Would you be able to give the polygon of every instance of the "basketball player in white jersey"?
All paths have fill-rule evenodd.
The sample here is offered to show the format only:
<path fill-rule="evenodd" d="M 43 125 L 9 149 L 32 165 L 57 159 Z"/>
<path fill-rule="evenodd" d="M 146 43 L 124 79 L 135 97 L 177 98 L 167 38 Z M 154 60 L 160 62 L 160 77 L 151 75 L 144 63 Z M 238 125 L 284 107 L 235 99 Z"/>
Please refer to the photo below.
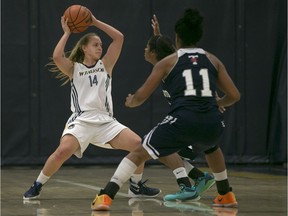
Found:
<path fill-rule="evenodd" d="M 53 55 L 52 72 L 60 72 L 57 77 L 63 79 L 67 80 L 63 83 L 71 82 L 71 107 L 72 115 L 68 120 L 61 138 L 59 147 L 50 155 L 38 177 L 29 190 L 24 193 L 23 199 L 28 200 L 38 198 L 43 185 L 48 181 L 53 174 L 57 172 L 64 162 L 74 154 L 80 159 L 90 143 L 105 148 L 109 148 L 125 150 L 130 152 L 141 145 L 141 138 L 131 130 L 117 121 L 113 116 L 113 106 L 111 94 L 111 90 L 112 70 L 120 55 L 124 39 L 123 34 L 111 26 L 97 19 L 92 15 L 92 25 L 106 33 L 112 40 L 107 50 L 106 54 L 102 57 L 102 43 L 100 37 L 94 33 L 90 33 L 83 36 L 77 43 L 68 57 L 65 56 L 65 46 L 71 34 L 70 30 L 64 17 L 61 18 L 62 28 L 64 32 L 54 50 Z M 159 189 L 147 187 L 141 180 L 144 167 L 144 163 L 137 168 L 130 180 L 129 197 L 142 197 L 140 196 L 154 197 L 161 193 Z"/>

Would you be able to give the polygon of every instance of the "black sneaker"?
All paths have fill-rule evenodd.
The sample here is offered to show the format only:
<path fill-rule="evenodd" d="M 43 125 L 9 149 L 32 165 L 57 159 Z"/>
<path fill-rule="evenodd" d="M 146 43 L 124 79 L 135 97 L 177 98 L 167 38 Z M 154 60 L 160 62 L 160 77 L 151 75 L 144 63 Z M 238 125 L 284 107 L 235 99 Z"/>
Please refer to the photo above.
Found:
<path fill-rule="evenodd" d="M 40 192 L 42 188 L 42 184 L 38 182 L 35 181 L 34 183 L 29 190 L 24 193 L 23 198 L 25 200 L 37 199 L 40 195 Z"/>
<path fill-rule="evenodd" d="M 128 196 L 131 197 L 155 197 L 160 194 L 161 190 L 160 189 L 147 187 L 145 184 L 148 180 L 147 180 L 143 182 L 141 180 L 138 184 L 134 183 L 130 178 L 130 188 L 128 192 Z"/>

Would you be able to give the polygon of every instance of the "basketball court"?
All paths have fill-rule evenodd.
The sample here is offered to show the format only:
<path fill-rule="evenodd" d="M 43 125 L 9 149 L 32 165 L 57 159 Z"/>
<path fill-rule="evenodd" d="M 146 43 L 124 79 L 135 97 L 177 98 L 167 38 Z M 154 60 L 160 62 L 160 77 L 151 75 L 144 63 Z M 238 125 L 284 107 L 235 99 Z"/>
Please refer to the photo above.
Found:
<path fill-rule="evenodd" d="M 214 186 L 204 194 L 199 201 L 187 203 L 163 202 L 162 198 L 164 194 L 176 192 L 178 189 L 174 176 L 169 169 L 161 165 L 149 165 L 145 167 L 143 180 L 149 179 L 147 185 L 161 188 L 162 192 L 159 197 L 155 198 L 140 199 L 127 197 L 128 183 L 124 184 L 112 204 L 111 211 L 107 212 L 98 212 L 90 210 L 90 203 L 99 191 L 107 182 L 115 171 L 116 167 L 111 165 L 107 166 L 63 166 L 48 182 L 42 189 L 40 199 L 32 201 L 23 201 L 22 197 L 24 192 L 29 188 L 39 173 L 42 167 L 3 167 L 1 173 L 1 216 L 69 216 L 73 215 L 82 216 L 170 216 L 182 216 L 186 215 L 201 216 L 210 216 L 214 215 L 221 216 L 232 216 L 236 215 L 243 216 L 283 216 L 287 215 L 287 179 L 286 170 L 282 167 L 279 173 L 273 169 L 267 168 L 267 165 L 261 169 L 253 169 L 249 166 L 242 166 L 241 169 L 232 167 L 228 169 L 228 175 L 239 205 L 238 209 L 220 208 L 212 208 L 211 204 L 216 194 L 216 186 Z M 199 167 L 206 172 L 208 169 Z"/>

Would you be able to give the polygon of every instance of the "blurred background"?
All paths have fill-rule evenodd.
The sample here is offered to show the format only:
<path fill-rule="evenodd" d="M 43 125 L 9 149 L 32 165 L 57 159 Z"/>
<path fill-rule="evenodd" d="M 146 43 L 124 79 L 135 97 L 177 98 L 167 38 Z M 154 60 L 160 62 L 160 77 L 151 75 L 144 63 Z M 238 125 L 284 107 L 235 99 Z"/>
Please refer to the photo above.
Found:
<path fill-rule="evenodd" d="M 63 33 L 60 22 L 60 18 L 68 6 L 75 4 L 80 4 L 89 8 L 97 18 L 119 29 L 126 36 L 122 53 L 114 69 L 113 76 L 113 90 L 114 110 L 115 118 L 142 136 L 148 132 L 160 121 L 164 118 L 168 110 L 168 106 L 159 88 L 140 108 L 127 109 L 124 105 L 126 95 L 135 91 L 145 80 L 153 67 L 144 60 L 144 49 L 148 40 L 152 34 L 151 21 L 152 15 L 156 14 L 159 20 L 162 34 L 168 35 L 174 40 L 174 24 L 188 7 L 197 7 L 204 17 L 204 34 L 198 46 L 214 54 L 223 62 L 242 95 L 241 100 L 225 112 L 226 130 L 219 144 L 223 150 L 228 164 L 262 164 L 286 166 L 287 162 L 287 0 L 168 0 L 107 0 L 103 1 L 91 0 L 78 1 L 74 0 L 2 0 L 1 5 L 1 165 L 41 165 L 57 147 L 66 121 L 71 114 L 70 107 L 70 85 L 61 86 L 61 82 L 50 72 L 46 66 L 58 41 Z M 121 151 L 103 149 L 90 145 L 80 160 L 73 156 L 64 164 L 114 164 L 119 162 L 126 153 Z M 108 37 L 96 28 L 90 27 L 84 33 L 72 34 L 68 42 L 66 51 L 71 50 L 77 40 L 85 33 L 95 30 L 101 37 L 105 50 L 110 41 Z M 200 163 L 205 160 L 202 154 L 195 161 Z"/>

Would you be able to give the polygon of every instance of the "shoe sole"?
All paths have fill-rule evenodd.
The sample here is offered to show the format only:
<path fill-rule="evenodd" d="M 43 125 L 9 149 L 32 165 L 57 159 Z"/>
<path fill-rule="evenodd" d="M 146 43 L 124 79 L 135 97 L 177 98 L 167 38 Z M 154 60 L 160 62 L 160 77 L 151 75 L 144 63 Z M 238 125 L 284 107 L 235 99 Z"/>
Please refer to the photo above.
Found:
<path fill-rule="evenodd" d="M 169 201 L 167 202 L 172 201 L 173 202 L 174 201 L 183 202 L 187 202 L 191 201 L 192 202 L 200 200 L 201 197 L 198 195 L 198 196 L 192 199 L 186 198 L 188 199 L 171 199 L 169 200 L 168 198 L 168 200 L 164 198 L 162 199 L 165 201 Z"/>
<path fill-rule="evenodd" d="M 39 194 L 38 196 L 32 197 L 27 197 L 23 196 L 23 200 L 34 200 L 39 198 L 40 196 Z"/>
<path fill-rule="evenodd" d="M 105 205 L 101 204 L 95 207 L 91 206 L 91 209 L 94 211 L 109 211 L 110 210 L 110 206 L 109 205 Z"/>
<path fill-rule="evenodd" d="M 180 200 L 182 199 L 176 199 L 176 201 L 183 202 L 194 202 L 200 200 L 201 197 L 199 196 L 195 197 L 197 198 L 190 199 L 186 199 Z"/>
<path fill-rule="evenodd" d="M 236 201 L 236 203 L 222 204 L 214 204 L 216 203 L 212 204 L 212 206 L 217 207 L 232 208 L 237 208 L 238 207 L 238 203 Z"/>

